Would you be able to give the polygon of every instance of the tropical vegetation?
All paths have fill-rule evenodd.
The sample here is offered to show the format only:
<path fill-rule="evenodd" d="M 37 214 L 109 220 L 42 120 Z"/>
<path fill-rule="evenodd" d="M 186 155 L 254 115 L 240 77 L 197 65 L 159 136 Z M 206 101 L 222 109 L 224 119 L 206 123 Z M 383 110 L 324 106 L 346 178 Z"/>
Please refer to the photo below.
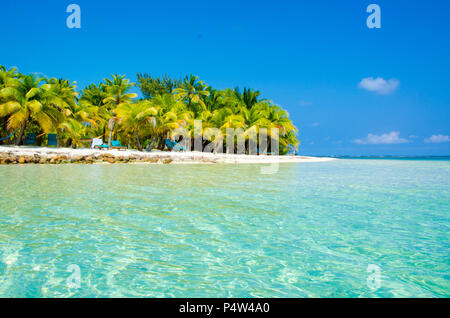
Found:
<path fill-rule="evenodd" d="M 181 80 L 167 77 L 153 77 L 148 74 L 137 74 L 137 83 L 130 82 L 125 76 L 113 75 L 100 83 L 87 86 L 81 92 L 77 92 L 76 83 L 65 79 L 47 78 L 31 74 L 21 74 L 15 68 L 9 69 L 0 65 L 0 138 L 13 134 L 11 139 L 0 142 L 21 145 L 27 133 L 38 134 L 37 144 L 46 145 L 45 135 L 51 133 L 57 134 L 59 147 L 87 147 L 91 138 L 98 137 L 110 144 L 112 140 L 117 140 L 131 148 L 142 150 L 148 147 L 164 149 L 164 139 L 169 138 L 176 129 L 184 128 L 193 140 L 201 133 L 203 137 L 203 147 L 211 142 L 222 145 L 226 149 L 226 137 L 218 139 L 217 134 L 211 134 L 211 128 L 221 132 L 223 137 L 227 135 L 227 128 L 239 129 L 239 133 L 244 140 L 247 153 L 249 142 L 262 128 L 266 128 L 270 136 L 271 128 L 277 128 L 279 132 L 279 153 L 284 154 L 293 149 L 298 149 L 299 143 L 296 129 L 285 110 L 266 99 L 261 98 L 259 91 L 245 88 L 242 92 L 239 88 L 217 90 L 208 85 L 195 76 L 190 75 Z M 195 131 L 194 120 L 202 120 L 202 131 Z M 139 88 L 142 98 L 135 93 Z"/>

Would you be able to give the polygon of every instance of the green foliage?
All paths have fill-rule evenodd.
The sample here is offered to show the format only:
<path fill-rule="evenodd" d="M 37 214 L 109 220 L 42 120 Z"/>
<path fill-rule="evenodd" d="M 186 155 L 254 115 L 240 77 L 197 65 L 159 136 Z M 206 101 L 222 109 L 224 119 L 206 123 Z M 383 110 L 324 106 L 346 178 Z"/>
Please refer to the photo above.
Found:
<path fill-rule="evenodd" d="M 147 73 L 141 74 L 137 74 L 138 83 L 137 85 L 140 89 L 145 99 L 150 99 L 158 95 L 171 94 L 175 88 L 181 87 L 181 81 L 176 79 L 170 79 L 165 75 L 161 78 L 157 77 L 153 77 Z"/>
<path fill-rule="evenodd" d="M 138 84 L 131 83 L 125 76 L 113 75 L 98 84 L 92 84 L 84 88 L 79 97 L 75 84 L 65 79 L 41 78 L 34 75 L 22 75 L 14 69 L 8 70 L 0 64 L 0 137 L 7 135 L 17 129 L 15 144 L 20 144 L 27 132 L 44 133 L 56 132 L 62 146 L 80 147 L 87 146 L 86 142 L 95 137 L 102 137 L 104 141 L 115 139 L 140 150 L 150 145 L 160 149 L 164 148 L 164 139 L 169 137 L 176 128 L 183 128 L 190 132 L 192 138 L 201 131 L 194 131 L 194 120 L 202 120 L 204 143 L 208 143 L 207 139 L 217 144 L 221 141 L 226 148 L 226 138 L 227 128 L 239 129 L 246 142 L 247 149 L 254 132 L 258 133 L 262 129 L 266 129 L 270 137 L 273 127 L 279 130 L 279 150 L 282 155 L 293 149 L 298 149 L 297 129 L 290 120 L 287 112 L 270 101 L 260 98 L 260 92 L 246 88 L 241 92 L 238 88 L 233 89 L 215 90 L 193 75 L 186 76 L 183 80 L 172 79 L 165 76 L 161 78 L 151 76 L 147 74 L 137 74 Z M 130 92 L 135 85 L 140 88 L 144 99 L 137 101 L 137 94 Z M 221 132 L 222 139 L 218 137 L 217 132 Z"/>

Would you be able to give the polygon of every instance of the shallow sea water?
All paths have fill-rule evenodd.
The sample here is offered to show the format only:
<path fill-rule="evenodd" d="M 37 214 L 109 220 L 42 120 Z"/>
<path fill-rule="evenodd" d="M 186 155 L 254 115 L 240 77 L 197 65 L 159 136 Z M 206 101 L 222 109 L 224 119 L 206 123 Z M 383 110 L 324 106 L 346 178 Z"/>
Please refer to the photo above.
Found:
<path fill-rule="evenodd" d="M 339 297 L 450 297 L 450 161 L 378 160 L 341 160 L 318 163 L 281 164 L 278 173 L 270 175 L 260 174 L 261 165 L 43 165 L 0 166 L 0 297 Z M 369 265 L 379 269 L 379 274 L 367 270 Z"/>

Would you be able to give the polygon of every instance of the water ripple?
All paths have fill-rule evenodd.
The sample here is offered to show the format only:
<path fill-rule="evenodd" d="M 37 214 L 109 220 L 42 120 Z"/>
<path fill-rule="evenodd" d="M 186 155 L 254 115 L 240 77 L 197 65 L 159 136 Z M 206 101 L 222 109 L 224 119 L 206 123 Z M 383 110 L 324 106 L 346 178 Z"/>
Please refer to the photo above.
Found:
<path fill-rule="evenodd" d="M 450 171 L 448 162 L 427 162 L 376 160 L 341 160 L 336 162 L 282 165 L 276 175 L 261 175 L 259 165 L 154 166 L 138 165 L 120 165 L 0 166 L 0 296 L 13 297 L 342 297 L 450 297 L 449 268 L 449 241 Z M 375 291 L 367 286 L 367 264 L 375 264 L 381 268 L 381 286 Z M 80 288 L 68 288 L 67 281 L 71 274 L 66 270 L 72 263 L 80 267 Z"/>

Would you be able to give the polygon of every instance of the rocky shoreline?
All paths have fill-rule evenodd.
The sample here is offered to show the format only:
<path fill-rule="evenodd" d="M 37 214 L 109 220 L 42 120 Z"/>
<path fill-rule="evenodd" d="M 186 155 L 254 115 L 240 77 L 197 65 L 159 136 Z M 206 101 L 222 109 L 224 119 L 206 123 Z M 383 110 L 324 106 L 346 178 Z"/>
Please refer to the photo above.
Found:
<path fill-rule="evenodd" d="M 42 153 L 26 154 L 20 154 L 0 152 L 0 164 L 55 164 L 90 164 L 107 163 L 111 164 L 116 163 L 154 163 L 171 164 L 175 158 L 177 162 L 194 162 L 194 158 L 184 160 L 180 160 L 169 155 L 163 154 L 142 155 L 134 154 L 113 154 L 106 152 L 94 153 L 85 155 L 81 154 L 70 154 L 50 153 L 40 154 Z M 198 159 L 195 161 L 215 163 L 218 161 L 207 158 L 197 158 Z"/>
<path fill-rule="evenodd" d="M 0 164 L 63 164 L 74 163 L 72 164 L 81 163 L 87 164 L 102 163 L 130 163 L 137 162 L 158 163 L 160 162 L 166 164 L 173 162 L 172 158 L 165 158 L 157 156 L 149 158 L 142 158 L 135 156 L 115 156 L 107 153 L 96 156 L 94 155 L 86 155 L 88 156 L 79 155 L 71 156 L 54 154 L 46 155 L 42 155 L 34 154 L 33 156 L 25 155 L 21 156 L 21 155 L 8 154 L 0 153 Z"/>
<path fill-rule="evenodd" d="M 219 163 L 263 163 L 306 162 L 329 161 L 333 158 L 298 157 L 290 156 L 259 156 L 220 154 L 194 152 L 165 152 L 161 151 L 151 152 L 141 152 L 133 150 L 127 150 L 123 151 L 115 150 L 104 150 L 82 149 L 31 147 L 0 146 L 0 165 L 29 164 L 92 164 L 137 163 L 160 164 L 189 163 L 208 164 Z"/>

